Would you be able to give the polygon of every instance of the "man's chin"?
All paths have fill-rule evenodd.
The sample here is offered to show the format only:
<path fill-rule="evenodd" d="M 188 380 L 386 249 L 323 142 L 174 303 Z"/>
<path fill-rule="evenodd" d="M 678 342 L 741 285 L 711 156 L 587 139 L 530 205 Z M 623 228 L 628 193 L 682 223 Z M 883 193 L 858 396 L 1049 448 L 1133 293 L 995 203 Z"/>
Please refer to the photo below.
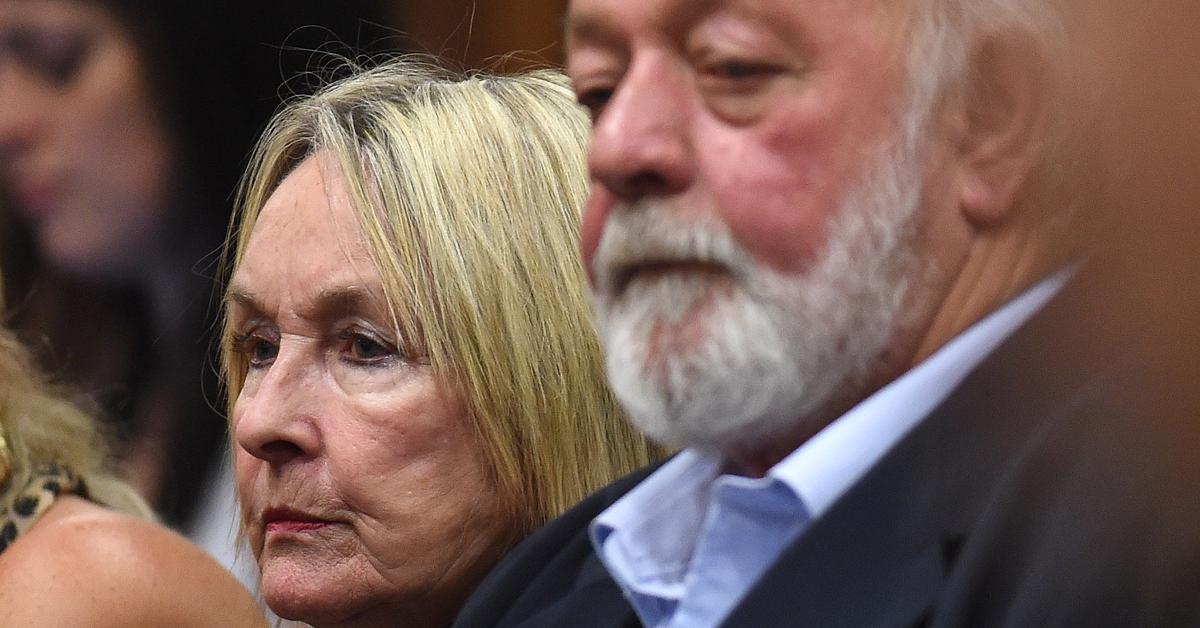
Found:
<path fill-rule="evenodd" d="M 761 364 L 761 368 L 744 368 L 715 361 L 690 347 L 695 355 L 650 353 L 659 359 L 633 367 L 636 360 L 625 361 L 623 366 L 610 360 L 608 374 L 613 390 L 635 426 L 656 441 L 671 446 L 722 452 L 758 447 L 793 427 L 796 410 L 803 402 L 790 393 L 796 389 L 791 370 L 784 365 Z M 676 360 L 661 358 L 667 354 Z"/>
<path fill-rule="evenodd" d="M 768 416 L 737 416 L 695 415 L 675 416 L 650 412 L 639 412 L 634 410 L 638 405 L 623 397 L 621 402 L 630 409 L 630 420 L 640 430 L 655 441 L 673 447 L 688 448 L 724 457 L 728 457 L 750 451 L 760 451 L 774 447 L 778 440 L 795 428 L 791 421 L 780 421 Z"/>

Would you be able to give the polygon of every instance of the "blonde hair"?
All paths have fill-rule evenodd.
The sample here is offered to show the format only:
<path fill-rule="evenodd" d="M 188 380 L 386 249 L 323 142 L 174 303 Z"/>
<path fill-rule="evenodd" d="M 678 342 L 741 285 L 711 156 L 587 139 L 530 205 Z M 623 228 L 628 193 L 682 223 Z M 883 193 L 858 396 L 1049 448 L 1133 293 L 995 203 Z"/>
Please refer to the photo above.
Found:
<path fill-rule="evenodd" d="M 429 63 L 404 57 L 363 72 L 289 105 L 273 119 L 254 152 L 226 249 L 226 278 L 238 267 L 260 210 L 284 177 L 304 159 L 321 150 L 333 156 L 345 176 L 371 256 L 378 267 L 397 335 L 429 358 L 436 374 L 461 392 L 500 494 L 509 499 L 523 533 L 554 517 L 592 491 L 656 458 L 662 452 L 626 423 L 605 382 L 602 357 L 585 290 L 585 277 L 577 247 L 580 213 L 588 185 L 584 158 L 589 126 L 560 71 L 540 70 L 517 76 L 455 73 Z M 232 346 L 233 330 L 226 326 L 222 334 L 222 365 L 231 415 L 248 367 Z"/>
<path fill-rule="evenodd" d="M 61 465 L 83 479 L 88 490 L 88 496 L 95 501 L 130 514 L 152 518 L 152 511 L 131 487 L 114 477 L 105 465 L 109 462 L 108 444 L 95 420 L 57 388 L 36 367 L 30 353 L 10 330 L 0 326 L 0 431 L 7 441 L 9 469 L 6 482 L 8 487 L 22 487 L 41 468 L 51 465 Z M 0 279 L 0 313 L 5 312 Z"/>

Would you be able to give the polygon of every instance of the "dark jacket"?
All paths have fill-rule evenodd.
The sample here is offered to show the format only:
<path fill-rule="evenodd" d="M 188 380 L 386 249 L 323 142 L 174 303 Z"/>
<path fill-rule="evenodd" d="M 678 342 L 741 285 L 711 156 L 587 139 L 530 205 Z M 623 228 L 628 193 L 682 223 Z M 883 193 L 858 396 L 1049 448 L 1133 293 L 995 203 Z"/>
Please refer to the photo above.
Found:
<path fill-rule="evenodd" d="M 726 620 L 728 626 L 898 627 L 915 626 L 1200 626 L 1200 364 L 1196 301 L 1144 282 L 1131 289 L 1106 272 L 1085 271 L 986 360 L 942 403 L 793 543 Z M 586 533 L 589 520 L 643 479 L 645 471 L 604 489 L 530 537 L 484 581 L 463 610 L 455 626 L 637 626 L 636 617 L 593 552 Z"/>

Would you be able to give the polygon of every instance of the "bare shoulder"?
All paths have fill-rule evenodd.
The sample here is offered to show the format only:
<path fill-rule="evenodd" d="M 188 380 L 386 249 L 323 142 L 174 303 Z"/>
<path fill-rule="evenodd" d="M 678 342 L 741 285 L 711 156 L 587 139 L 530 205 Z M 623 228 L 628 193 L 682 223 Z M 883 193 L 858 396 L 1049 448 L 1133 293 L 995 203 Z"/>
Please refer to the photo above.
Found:
<path fill-rule="evenodd" d="M 114 512 L 72 496 L 58 500 L 41 520 L 0 556 L 0 625 L 45 626 L 77 625 L 82 626 L 267 626 L 262 612 L 246 590 L 216 562 L 181 536 L 157 524 Z"/>

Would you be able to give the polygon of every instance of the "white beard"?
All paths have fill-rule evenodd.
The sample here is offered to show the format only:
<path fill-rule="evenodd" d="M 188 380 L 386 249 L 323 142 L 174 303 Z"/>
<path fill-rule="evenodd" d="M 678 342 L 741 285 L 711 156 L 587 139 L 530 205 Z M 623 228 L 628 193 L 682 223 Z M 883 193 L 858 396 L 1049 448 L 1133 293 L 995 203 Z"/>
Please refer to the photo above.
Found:
<path fill-rule="evenodd" d="M 767 445 L 775 437 L 822 425 L 805 425 L 836 397 L 864 384 L 882 354 L 891 346 L 915 269 L 912 231 L 920 202 L 921 166 L 914 144 L 904 138 L 881 153 L 831 221 L 823 254 L 803 275 L 784 275 L 759 263 L 735 241 L 722 221 L 683 222 L 681 214 L 654 197 L 630 206 L 616 206 L 610 214 L 594 261 L 594 304 L 610 382 L 633 422 L 653 439 L 672 445 L 719 451 Z M 698 262 L 713 266 L 717 272 L 670 272 L 625 282 L 624 268 L 648 261 Z"/>

